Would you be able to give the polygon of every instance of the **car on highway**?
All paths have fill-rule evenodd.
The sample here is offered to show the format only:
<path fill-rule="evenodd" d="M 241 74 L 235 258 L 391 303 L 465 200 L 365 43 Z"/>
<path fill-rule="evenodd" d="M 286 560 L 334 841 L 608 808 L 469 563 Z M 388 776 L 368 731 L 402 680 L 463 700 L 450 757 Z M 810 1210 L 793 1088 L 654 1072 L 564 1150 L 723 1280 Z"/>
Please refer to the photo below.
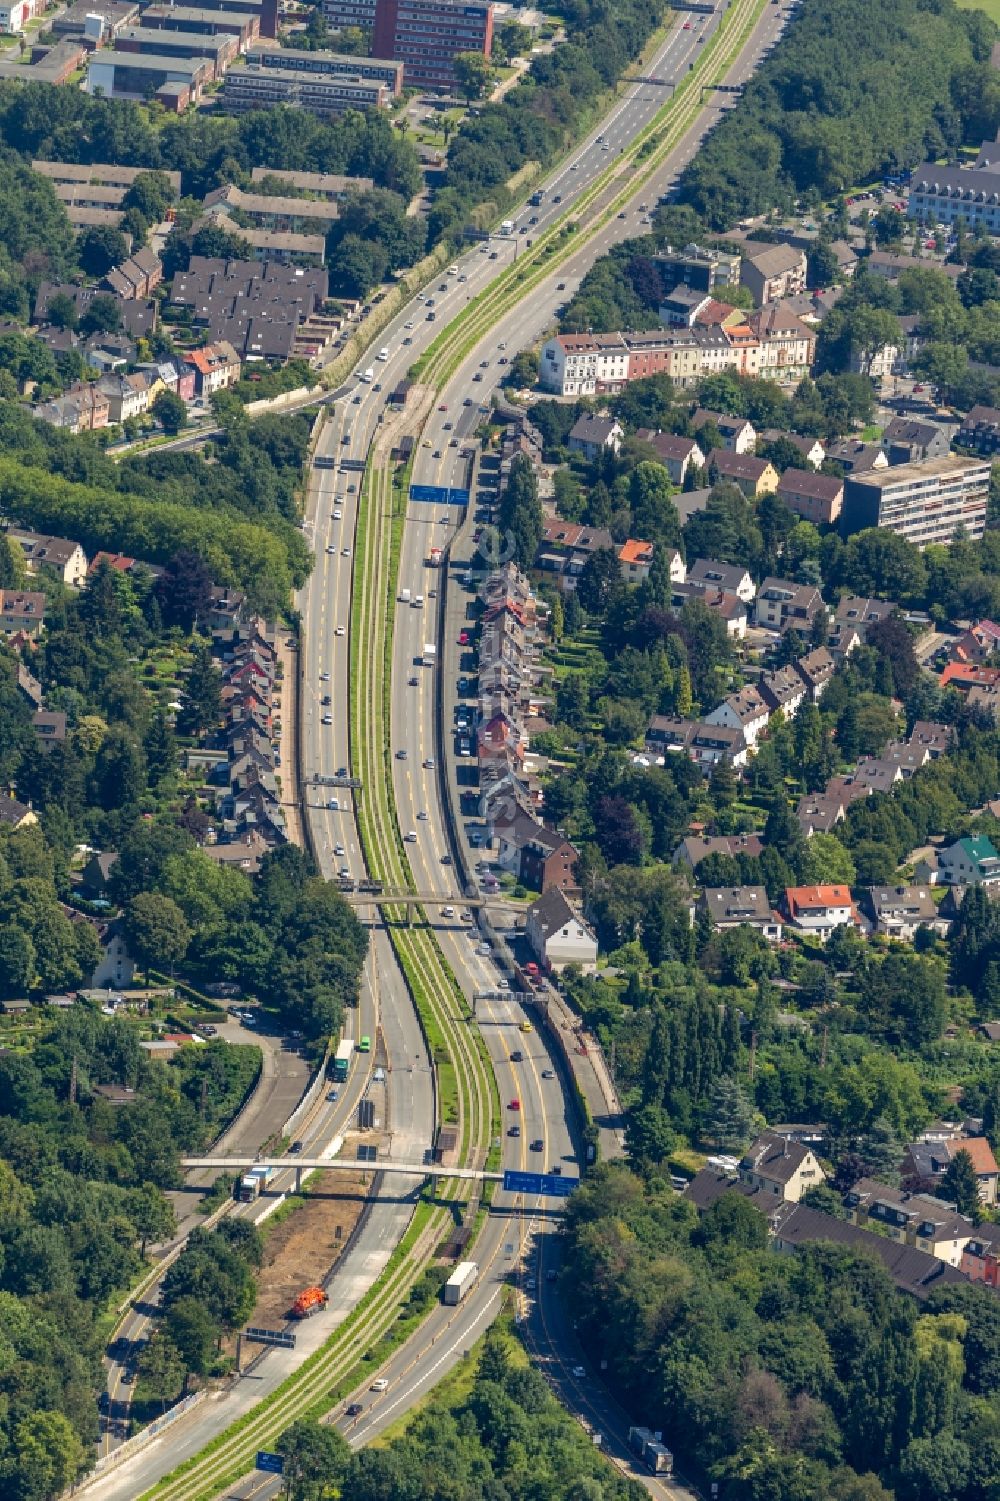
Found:
<path fill-rule="evenodd" d="M 328 726 L 333 724 L 333 718 L 332 714 L 324 714 L 322 717 L 322 725 Z"/>
<path fill-rule="evenodd" d="M 411 675 L 408 680 L 409 686 L 418 686 L 419 682 L 419 677 L 416 675 Z"/>
<path fill-rule="evenodd" d="M 411 830 L 406 833 L 404 837 L 405 842 L 412 843 L 417 843 L 417 836 L 416 832 Z"/>
<path fill-rule="evenodd" d="M 442 910 L 442 915 L 447 919 L 452 919 L 455 915 L 455 910 L 453 906 L 445 906 Z"/>
<path fill-rule="evenodd" d="M 341 844 L 337 844 L 334 849 L 334 855 L 339 858 L 345 856 L 345 847 Z"/>
<path fill-rule="evenodd" d="M 460 631 L 458 638 L 458 644 L 462 646 L 467 646 L 469 643 L 469 634 L 465 631 Z"/>
<path fill-rule="evenodd" d="M 489 943 L 480 943 L 477 947 L 476 953 L 483 957 L 489 957 L 491 954 L 491 949 Z"/>
<path fill-rule="evenodd" d="M 508 1128 L 508 1136 L 512 1138 L 519 1138 L 521 1135 L 521 1127 L 515 1124 Z"/>
<path fill-rule="evenodd" d="M 547 1080 L 556 1078 L 554 1071 L 550 1068 L 542 1069 L 541 1078 Z"/>
<path fill-rule="evenodd" d="M 506 991 L 510 989 L 509 981 L 502 976 L 496 983 L 498 989 Z"/>
<path fill-rule="evenodd" d="M 432 757 L 428 757 L 424 759 L 423 764 L 424 769 L 431 770 L 436 770 L 436 760 Z"/>
<path fill-rule="evenodd" d="M 404 761 L 408 759 L 408 752 L 404 747 L 396 751 L 396 760 Z"/>
<path fill-rule="evenodd" d="M 351 554 L 351 548 L 348 546 L 344 546 L 342 549 L 342 556 L 350 558 Z"/>
<path fill-rule="evenodd" d="M 464 923 L 471 924 L 473 921 L 473 916 L 471 911 L 462 911 L 460 914 L 460 920 Z"/>
<path fill-rule="evenodd" d="M 511 1052 L 510 1057 L 510 1062 L 523 1062 L 523 1053 L 519 1048 Z"/>
<path fill-rule="evenodd" d="M 448 409 L 447 404 L 441 403 L 438 407 L 438 412 L 446 412 Z"/>
<path fill-rule="evenodd" d="M 426 810 L 420 810 L 417 815 L 418 821 L 428 821 L 428 816 Z"/>
<path fill-rule="evenodd" d="M 332 701 L 331 695 L 327 693 L 322 695 L 321 702 L 323 706 L 327 706 L 331 705 Z"/>
<path fill-rule="evenodd" d="M 533 1031 L 533 1027 L 531 1022 L 527 1020 L 523 1020 L 520 1024 L 520 1031 L 526 1034 Z"/>
<path fill-rule="evenodd" d="M 326 682 L 330 680 L 330 673 L 327 671 L 323 671 L 318 675 L 319 681 Z"/>
<path fill-rule="evenodd" d="M 440 863 L 445 866 L 450 866 L 452 863 L 452 858 L 450 854 L 445 854 L 441 856 Z"/>
<path fill-rule="evenodd" d="M 540 1152 L 544 1150 L 544 1141 L 540 1138 L 535 1138 L 530 1144 L 530 1150 L 534 1152 Z"/>
<path fill-rule="evenodd" d="M 377 1378 L 370 1386 L 369 1391 L 377 1393 L 382 1393 L 388 1389 L 389 1383 L 386 1378 Z"/>
<path fill-rule="evenodd" d="M 345 1415 L 349 1417 L 353 1417 L 357 1416 L 363 1412 L 363 1405 L 359 1402 L 352 1402 L 345 1407 Z"/>
<path fill-rule="evenodd" d="M 291 1154 L 301 1154 L 304 1147 L 304 1142 L 300 1139 L 293 1141 L 289 1149 Z"/>
<path fill-rule="evenodd" d="M 346 633 L 345 626 L 340 625 L 335 628 L 335 637 L 344 637 Z"/>
<path fill-rule="evenodd" d="M 339 875 L 342 879 L 349 878 L 351 874 L 349 866 L 342 864 L 339 870 Z"/>
<path fill-rule="evenodd" d="M 336 553 L 336 545 L 331 543 L 326 546 L 326 552 L 328 555 L 332 555 Z"/>
<path fill-rule="evenodd" d="M 335 797 L 328 800 L 327 807 L 329 810 L 336 811 L 340 811 L 340 803 L 338 798 Z"/>
<path fill-rule="evenodd" d="M 520 1111 L 521 1105 L 518 1097 L 515 1097 L 510 1100 L 508 1108 L 512 1111 Z"/>
<path fill-rule="evenodd" d="M 337 521 L 342 520 L 342 516 L 343 514 L 341 508 L 334 508 L 332 515 L 333 520 Z"/>
<path fill-rule="evenodd" d="M 586 1369 L 580 1365 L 575 1365 L 572 1369 L 572 1374 L 575 1378 L 580 1379 L 585 1378 L 587 1374 Z"/>

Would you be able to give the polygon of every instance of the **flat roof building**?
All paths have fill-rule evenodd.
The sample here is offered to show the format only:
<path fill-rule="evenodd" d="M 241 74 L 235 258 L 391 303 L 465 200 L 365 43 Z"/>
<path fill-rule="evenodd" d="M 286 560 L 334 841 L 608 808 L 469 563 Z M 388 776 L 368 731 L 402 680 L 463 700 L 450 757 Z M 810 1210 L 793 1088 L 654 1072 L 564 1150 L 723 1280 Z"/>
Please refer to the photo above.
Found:
<path fill-rule="evenodd" d="M 394 97 L 403 91 L 404 63 L 390 58 L 355 56 L 318 50 L 312 51 L 262 45 L 255 45 L 247 51 L 247 65 L 320 74 L 339 75 L 384 83 Z"/>
<path fill-rule="evenodd" d="M 166 85 L 178 85 L 187 95 L 187 101 L 197 100 L 206 86 L 214 79 L 214 66 L 210 60 L 202 57 L 186 58 L 155 54 L 140 54 L 109 49 L 103 49 L 93 55 L 88 66 L 85 91 L 93 96 L 99 89 L 105 98 L 127 98 L 141 100 L 160 96 Z M 171 96 L 178 91 L 171 89 Z"/>
<path fill-rule="evenodd" d="M 886 527 L 919 546 L 950 542 L 960 529 L 972 539 L 983 537 L 990 483 L 990 462 L 948 454 L 936 458 L 848 476 L 844 482 L 843 525 L 846 533 L 872 527 Z"/>
<path fill-rule="evenodd" d="M 213 36 L 222 35 L 235 35 L 241 51 L 254 42 L 259 35 L 259 16 L 249 12 L 226 13 L 199 6 L 176 6 L 169 4 L 152 4 L 142 12 L 142 25 L 147 28 L 183 31 Z"/>
<path fill-rule="evenodd" d="M 297 106 L 319 117 L 333 116 L 351 109 L 379 108 L 388 105 L 389 92 L 385 85 L 376 81 L 343 75 L 311 74 L 283 68 L 250 66 L 232 70 L 227 76 L 221 98 L 225 108 L 235 114 L 285 103 Z"/>
<path fill-rule="evenodd" d="M 229 34 L 216 35 L 176 30 L 164 30 L 142 26 L 124 27 L 115 42 L 118 52 L 184 59 L 205 59 L 212 65 L 214 80 L 221 79 L 239 51 L 239 39 Z"/>

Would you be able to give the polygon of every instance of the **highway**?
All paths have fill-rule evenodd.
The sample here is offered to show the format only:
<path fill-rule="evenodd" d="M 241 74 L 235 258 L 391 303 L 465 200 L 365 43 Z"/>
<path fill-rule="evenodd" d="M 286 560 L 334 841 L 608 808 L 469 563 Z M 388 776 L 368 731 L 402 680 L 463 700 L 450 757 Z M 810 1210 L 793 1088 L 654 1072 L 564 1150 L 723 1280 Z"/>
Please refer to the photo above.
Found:
<path fill-rule="evenodd" d="M 304 529 L 317 554 L 316 569 L 298 601 L 302 615 L 301 750 L 303 780 L 350 769 L 348 676 L 354 544 L 363 467 L 391 392 L 435 335 L 551 221 L 563 214 L 666 101 L 663 87 L 638 81 L 545 186 L 543 203 L 519 212 L 512 236 L 472 249 L 397 315 L 371 351 L 360 361 L 350 392 L 329 406 L 311 467 Z M 415 666 L 425 641 L 436 639 L 435 573 L 426 564 L 430 546 L 444 546 L 461 519 L 460 511 L 410 502 L 403 536 L 398 585 L 426 598 L 422 609 L 398 604 L 393 645 L 391 742 L 397 811 L 417 891 L 454 891 L 455 918 L 435 917 L 439 946 L 467 996 L 496 986 L 497 972 L 457 913 L 462 906 L 435 766 L 424 764 L 452 751 L 436 742 L 434 706 L 438 670 Z M 548 1277 L 557 1270 L 556 1216 L 547 1203 L 509 1203 L 500 1192 L 476 1246 L 480 1280 L 457 1309 L 438 1307 L 380 1373 L 389 1383 L 345 1429 L 353 1445 L 371 1439 L 430 1389 L 488 1325 L 511 1283 L 552 1379 L 583 1410 Z M 642 231 L 647 205 L 666 189 L 720 113 L 710 100 L 672 154 L 626 209 L 565 260 L 467 356 L 434 404 L 417 452 L 413 482 L 463 485 L 469 468 L 459 451 L 504 372 L 504 361 L 540 337 L 588 267 L 616 241 Z M 406 1228 L 413 1207 L 398 1194 L 376 1205 L 333 1284 L 329 1309 L 307 1322 L 296 1352 L 270 1351 L 251 1381 L 240 1381 L 189 1415 L 101 1480 L 101 1497 L 135 1497 L 257 1403 L 317 1347 L 370 1287 Z M 476 1016 L 496 1071 L 504 1117 L 504 1166 L 579 1170 L 560 1072 L 514 1000 L 479 1002 Z M 423 1161 L 432 1141 L 435 1117 L 433 1079 L 420 1028 L 377 910 L 371 906 L 372 942 L 354 1034 L 380 1035 L 389 1064 L 385 1106 L 390 1155 L 402 1163 Z M 311 840 L 323 875 L 365 876 L 351 791 L 312 788 L 306 812 Z M 681 12 L 645 76 L 680 80 L 718 17 Z M 727 79 L 742 83 L 781 27 L 785 4 L 768 6 Z M 357 1099 L 344 1093 L 334 1109 L 321 1108 L 309 1143 L 318 1155 L 350 1117 Z M 605 1446 L 622 1451 L 621 1426 L 609 1423 Z M 680 1495 L 675 1486 L 644 1478 L 656 1496 Z M 254 1496 L 269 1496 L 270 1482 L 254 1486 Z"/>

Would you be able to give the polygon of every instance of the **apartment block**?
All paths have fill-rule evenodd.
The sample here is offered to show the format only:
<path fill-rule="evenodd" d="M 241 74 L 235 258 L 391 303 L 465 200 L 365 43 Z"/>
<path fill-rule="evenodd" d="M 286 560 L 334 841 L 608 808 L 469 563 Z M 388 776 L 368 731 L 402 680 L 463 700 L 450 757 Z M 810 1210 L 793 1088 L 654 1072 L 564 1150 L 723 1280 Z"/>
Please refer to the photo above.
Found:
<path fill-rule="evenodd" d="M 961 219 L 971 232 L 983 227 L 989 235 L 1000 233 L 1000 160 L 994 162 L 982 161 L 982 152 L 980 162 L 973 167 L 963 168 L 927 163 L 914 170 L 910 184 L 909 210 L 911 217 L 935 223 L 953 224 Z"/>
<path fill-rule="evenodd" d="M 457 53 L 476 52 L 487 58 L 491 56 L 493 33 L 493 6 L 490 0 L 376 0 L 372 48 L 373 56 L 394 58 L 405 63 L 405 79 L 408 87 L 451 92 L 456 86 L 452 62 Z"/>
<path fill-rule="evenodd" d="M 960 530 L 973 540 L 984 534 L 990 478 L 990 463 L 949 454 L 940 457 L 847 477 L 844 490 L 843 527 L 848 533 L 871 527 L 886 527 L 921 547 L 934 543 L 949 543 Z"/>

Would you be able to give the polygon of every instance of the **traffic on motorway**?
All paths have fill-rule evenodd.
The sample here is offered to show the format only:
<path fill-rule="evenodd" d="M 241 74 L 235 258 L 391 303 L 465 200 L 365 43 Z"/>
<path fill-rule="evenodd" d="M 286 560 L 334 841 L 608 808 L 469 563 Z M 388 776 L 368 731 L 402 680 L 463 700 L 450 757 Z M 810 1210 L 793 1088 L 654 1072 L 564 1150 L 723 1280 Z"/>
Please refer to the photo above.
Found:
<path fill-rule="evenodd" d="M 366 876 L 352 787 L 325 788 L 316 778 L 350 778 L 353 762 L 348 709 L 360 490 L 371 442 L 390 417 L 389 396 L 437 334 L 547 226 L 564 213 L 665 102 L 662 85 L 638 81 L 592 135 L 492 241 L 468 251 L 395 317 L 328 411 L 314 456 L 304 526 L 318 561 L 301 598 L 301 767 L 310 837 L 323 875 L 355 884 Z M 442 793 L 440 762 L 471 747 L 473 721 L 455 722 L 455 743 L 438 743 L 436 707 L 443 667 L 436 659 L 441 576 L 431 558 L 436 549 L 443 560 L 469 518 L 461 507 L 410 501 L 399 556 L 392 656 L 390 745 L 395 812 L 416 891 L 452 891 L 455 901 L 439 910 L 435 930 L 441 952 L 470 1002 L 482 992 L 475 1014 L 496 1075 L 505 1121 L 502 1140 L 504 1167 L 578 1170 L 570 1107 L 544 1036 L 512 992 L 508 999 L 491 947 L 468 919 L 454 864 L 458 831 L 450 825 Z M 457 1306 L 441 1305 L 368 1386 L 340 1409 L 337 1420 L 354 1445 L 372 1438 L 439 1380 L 495 1315 L 504 1289 L 513 1282 L 532 1330 L 538 1317 L 550 1333 L 546 1373 L 577 1396 L 585 1378 L 578 1353 L 545 1294 L 559 1269 L 550 1213 L 539 1200 L 499 1196 L 475 1245 L 476 1277 Z M 510 358 L 552 323 L 558 305 L 595 257 L 637 230 L 719 112 L 710 102 L 671 156 L 622 211 L 581 246 L 467 354 L 436 398 L 417 445 L 411 483 L 461 491 L 470 485 L 473 434 Z M 424 1041 L 386 933 L 372 909 L 372 945 L 358 1025 L 382 1039 L 389 1062 L 385 1107 L 393 1155 L 403 1162 L 418 1160 L 432 1148 L 435 1116 L 432 1072 Z M 172 1444 L 144 1451 L 105 1479 L 102 1495 L 135 1496 L 249 1407 L 234 1399 L 238 1383 L 207 1418 L 195 1415 Z M 400 1198 L 375 1205 L 359 1238 L 348 1296 L 361 1298 L 405 1231 L 413 1207 Z M 649 66 L 649 77 L 674 81 L 690 67 L 721 18 L 715 13 L 675 25 Z M 774 40 L 785 6 L 767 9 L 729 77 L 747 77 L 759 52 Z M 309 1322 L 319 1340 L 344 1312 L 345 1298 L 332 1297 L 331 1306 Z M 283 1379 L 302 1357 L 271 1351 L 260 1369 Z M 609 1411 L 601 1429 L 608 1436 L 622 1420 Z M 349 1100 L 323 1102 L 347 1117 Z M 254 1495 L 267 1496 L 280 1482 L 266 1481 Z"/>

